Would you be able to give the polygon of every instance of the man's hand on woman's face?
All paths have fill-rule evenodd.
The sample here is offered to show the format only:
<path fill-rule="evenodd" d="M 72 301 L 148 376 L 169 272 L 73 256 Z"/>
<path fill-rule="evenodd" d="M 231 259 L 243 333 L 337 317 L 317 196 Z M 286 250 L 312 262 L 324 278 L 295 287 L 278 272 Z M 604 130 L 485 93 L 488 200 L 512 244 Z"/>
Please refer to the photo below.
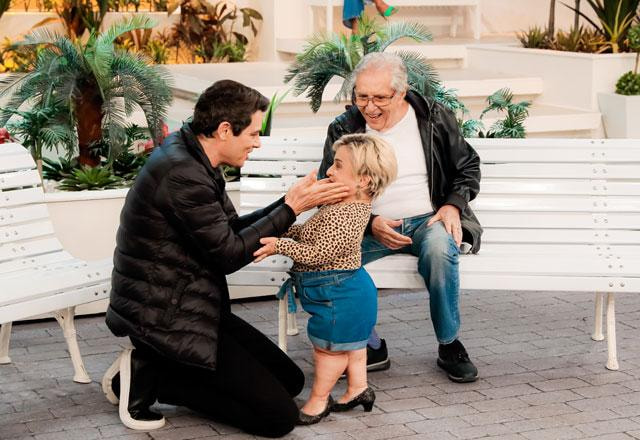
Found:
<path fill-rule="evenodd" d="M 260 243 L 264 245 L 252 254 L 256 257 L 254 261 L 256 263 L 274 254 L 276 250 L 275 245 L 277 241 L 277 237 L 265 237 L 260 239 Z"/>
<path fill-rule="evenodd" d="M 289 205 L 296 215 L 320 205 L 337 203 L 344 199 L 349 193 L 348 187 L 339 183 L 332 183 L 327 179 L 317 180 L 316 176 L 317 172 L 314 170 L 293 185 L 289 190 L 285 196 L 285 203 Z"/>

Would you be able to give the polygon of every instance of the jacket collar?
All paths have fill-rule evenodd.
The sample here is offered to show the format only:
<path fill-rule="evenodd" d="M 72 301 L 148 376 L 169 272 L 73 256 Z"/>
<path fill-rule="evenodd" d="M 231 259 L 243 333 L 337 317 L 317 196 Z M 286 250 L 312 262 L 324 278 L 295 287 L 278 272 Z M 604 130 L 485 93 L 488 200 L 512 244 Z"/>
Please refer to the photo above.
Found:
<path fill-rule="evenodd" d="M 220 182 L 224 185 L 224 179 L 220 167 L 213 167 L 209 159 L 206 155 L 202 146 L 193 131 L 190 125 L 190 122 L 185 122 L 181 128 L 180 131 L 182 137 L 185 145 L 190 154 L 199 162 L 204 166 L 210 176 L 215 180 Z"/>
<path fill-rule="evenodd" d="M 433 108 L 433 101 L 429 100 L 413 90 L 408 90 L 405 99 L 409 103 L 416 113 L 418 120 L 430 120 Z M 362 133 L 366 131 L 366 122 L 364 118 L 356 105 L 351 105 L 346 108 L 344 121 L 345 129 L 350 133 Z"/>

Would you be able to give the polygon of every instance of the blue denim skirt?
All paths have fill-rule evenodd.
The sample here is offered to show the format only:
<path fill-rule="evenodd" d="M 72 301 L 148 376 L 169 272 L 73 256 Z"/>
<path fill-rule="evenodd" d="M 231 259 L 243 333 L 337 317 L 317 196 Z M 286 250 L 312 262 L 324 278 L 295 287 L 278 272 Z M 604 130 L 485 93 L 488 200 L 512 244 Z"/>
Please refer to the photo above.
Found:
<path fill-rule="evenodd" d="M 308 321 L 307 330 L 308 335 L 313 345 L 319 348 L 332 351 L 345 351 L 361 349 L 366 347 L 368 339 L 376 322 L 377 314 L 377 290 L 371 278 L 363 267 L 353 270 L 337 270 L 314 272 L 289 272 L 303 308 L 311 316 Z"/>

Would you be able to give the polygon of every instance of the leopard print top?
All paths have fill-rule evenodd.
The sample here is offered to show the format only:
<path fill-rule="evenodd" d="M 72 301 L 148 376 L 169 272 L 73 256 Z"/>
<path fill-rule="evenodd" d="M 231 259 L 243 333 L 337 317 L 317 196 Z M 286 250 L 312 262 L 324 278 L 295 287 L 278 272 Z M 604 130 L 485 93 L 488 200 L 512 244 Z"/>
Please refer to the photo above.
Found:
<path fill-rule="evenodd" d="M 356 269 L 361 266 L 361 242 L 371 214 L 371 204 L 362 202 L 350 202 L 323 206 L 304 224 L 293 225 L 276 243 L 275 247 L 278 254 L 288 256 L 294 260 L 293 271 L 301 272 Z"/>

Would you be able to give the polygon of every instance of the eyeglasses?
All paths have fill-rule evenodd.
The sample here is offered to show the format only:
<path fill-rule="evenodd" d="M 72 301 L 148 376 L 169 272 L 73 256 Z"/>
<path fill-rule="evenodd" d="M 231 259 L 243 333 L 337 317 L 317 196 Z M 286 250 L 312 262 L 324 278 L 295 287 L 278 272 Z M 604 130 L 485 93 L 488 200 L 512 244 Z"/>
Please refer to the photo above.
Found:
<path fill-rule="evenodd" d="M 377 95 L 370 97 L 366 95 L 360 95 L 356 93 L 355 96 L 355 104 L 359 107 L 365 107 L 371 102 L 378 107 L 384 107 L 390 105 L 391 101 L 395 96 L 396 92 L 391 95 L 387 96 L 381 95 Z"/>

